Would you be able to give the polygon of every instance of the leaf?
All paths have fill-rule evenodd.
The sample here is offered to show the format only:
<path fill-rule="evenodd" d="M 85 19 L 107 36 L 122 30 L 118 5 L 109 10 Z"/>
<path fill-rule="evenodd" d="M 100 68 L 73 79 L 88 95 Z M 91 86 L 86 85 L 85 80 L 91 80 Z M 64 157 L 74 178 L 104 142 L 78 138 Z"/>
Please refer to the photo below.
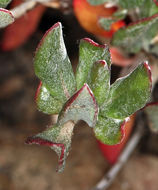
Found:
<path fill-rule="evenodd" d="M 110 30 L 111 29 L 111 25 L 117 21 L 117 19 L 115 18 L 107 18 L 109 17 L 105 18 L 103 17 L 99 19 L 99 22 L 100 26 L 106 30 Z"/>
<path fill-rule="evenodd" d="M 46 8 L 40 4 L 33 9 L 30 11 L 29 11 L 23 16 L 15 20 L 14 24 L 10 25 L 4 30 L 1 41 L 1 49 L 4 51 L 9 51 L 17 48 L 28 40 L 31 35 L 35 32 L 37 28 L 44 11 L 45 11 Z M 11 4 L 11 8 L 13 8 L 17 6 L 23 2 L 20 0 L 14 0 Z"/>
<path fill-rule="evenodd" d="M 107 98 L 109 93 L 110 87 L 110 71 L 106 62 L 101 60 L 99 61 L 94 63 L 91 70 L 88 81 L 88 84 L 93 92 L 97 102 L 99 106 L 103 104 Z"/>
<path fill-rule="evenodd" d="M 114 13 L 113 16 L 120 20 L 124 19 L 127 15 L 128 14 L 128 10 L 126 9 L 120 9 Z"/>
<path fill-rule="evenodd" d="M 109 100 L 100 108 L 101 110 L 101 115 L 104 116 L 117 119 L 123 119 L 129 116 L 141 108 L 146 104 L 150 97 L 151 93 L 151 84 L 152 86 L 151 77 L 151 72 L 147 62 L 143 62 L 145 63 L 140 64 L 135 70 L 128 75 L 124 77 L 117 79 L 116 82 L 112 84 L 109 95 Z"/>
<path fill-rule="evenodd" d="M 117 119 L 107 118 L 109 117 L 103 117 L 100 115 L 99 114 L 97 123 L 94 129 L 95 134 L 96 138 L 103 142 L 105 144 L 111 145 L 115 145 L 121 142 L 124 136 L 124 128 L 125 124 L 128 119 L 125 120 L 125 121 Z"/>
<path fill-rule="evenodd" d="M 38 88 L 36 95 L 36 101 L 38 109 L 44 113 L 49 114 L 58 114 L 61 110 L 63 105 L 62 102 L 57 99 L 51 95 L 47 88 L 41 83 L 43 82 L 41 82 Z"/>
<path fill-rule="evenodd" d="M 9 25 L 10 23 L 11 25 L 14 21 L 14 18 L 11 12 L 8 10 L 1 8 L 0 9 L 0 28 L 3 28 Z"/>
<path fill-rule="evenodd" d="M 99 5 L 109 1 L 110 0 L 86 0 L 92 5 Z"/>
<path fill-rule="evenodd" d="M 149 123 L 149 126 L 151 130 L 152 131 L 156 133 L 158 133 L 158 102 L 152 102 L 154 103 L 149 103 L 144 109 L 145 113 L 147 114 L 147 118 Z"/>
<path fill-rule="evenodd" d="M 72 122 L 68 122 L 62 126 L 55 125 L 52 127 L 43 132 L 31 137 L 30 137 L 26 140 L 26 144 L 37 144 L 41 145 L 48 146 L 56 152 L 59 157 L 59 165 L 57 171 L 61 172 L 64 170 L 65 164 L 66 159 L 69 153 L 69 149 L 71 145 L 71 140 L 73 132 L 74 125 Z"/>
<path fill-rule="evenodd" d="M 119 0 L 119 4 L 122 8 L 129 9 L 141 6 L 144 2 L 146 0 Z"/>
<path fill-rule="evenodd" d="M 154 2 L 154 0 L 147 0 L 149 1 L 144 1 L 144 2 L 140 8 L 139 9 L 139 16 L 138 14 L 139 18 L 144 18 L 152 16 L 157 13 L 158 13 L 158 7 Z"/>
<path fill-rule="evenodd" d="M 6 8 L 5 7 L 12 1 L 10 0 L 0 0 L 0 7 Z"/>
<path fill-rule="evenodd" d="M 76 86 L 75 79 L 70 61 L 68 57 L 67 53 L 63 39 L 62 32 L 62 28 L 61 23 L 56 23 L 55 25 L 48 30 L 42 39 L 39 45 L 38 46 L 34 60 L 34 64 L 35 72 L 36 74 L 45 86 L 49 91 L 51 95 L 56 97 L 60 101 L 64 102 L 75 92 Z"/>
<path fill-rule="evenodd" d="M 98 107 L 93 94 L 87 84 L 83 84 L 85 85 L 78 91 L 67 101 L 59 115 L 58 120 L 59 125 L 63 125 L 65 123 L 70 120 L 76 123 L 77 121 L 82 120 L 86 122 L 90 127 L 94 127 L 96 123 L 97 119 L 98 111 Z"/>
<path fill-rule="evenodd" d="M 151 40 L 157 33 L 158 29 L 158 23 L 157 25 L 158 19 L 158 14 L 156 14 L 152 16 L 145 19 L 143 19 L 138 22 L 136 22 L 124 28 L 122 28 L 115 33 L 113 38 L 112 41 L 112 45 L 117 46 L 124 48 L 125 51 L 133 53 L 137 53 L 142 47 L 143 49 L 144 42 L 148 41 L 149 44 Z"/>
<path fill-rule="evenodd" d="M 85 84 L 83 83 L 87 83 L 87 80 L 89 75 L 91 71 L 91 69 L 94 63 L 99 60 L 103 60 L 107 62 L 109 68 L 110 70 L 111 62 L 111 58 L 110 54 L 109 49 L 106 45 L 100 45 L 96 43 L 90 39 L 89 38 L 85 38 L 80 41 L 79 52 L 79 62 L 76 73 L 77 89 L 79 89 Z"/>

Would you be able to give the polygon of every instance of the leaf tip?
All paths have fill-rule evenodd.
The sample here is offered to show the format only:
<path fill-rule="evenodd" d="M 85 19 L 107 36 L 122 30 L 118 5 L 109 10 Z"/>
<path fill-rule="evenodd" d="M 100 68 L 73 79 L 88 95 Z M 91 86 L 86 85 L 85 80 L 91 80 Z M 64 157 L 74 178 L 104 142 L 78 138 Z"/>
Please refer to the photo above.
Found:
<path fill-rule="evenodd" d="M 95 111 L 94 118 L 93 122 L 94 120 L 93 125 L 95 126 L 97 119 L 98 114 L 99 112 L 99 108 L 93 93 L 87 83 L 85 83 L 83 87 L 85 88 L 86 87 L 90 95 L 91 96 L 95 106 Z"/>
<path fill-rule="evenodd" d="M 148 63 L 148 61 L 144 61 L 143 63 L 144 67 L 145 68 L 149 78 L 150 84 L 150 92 L 152 89 L 152 76 L 151 69 Z"/>
<path fill-rule="evenodd" d="M 60 28 L 62 28 L 62 24 L 59 22 L 56 23 L 46 31 L 44 35 L 40 41 L 36 49 L 35 54 L 35 56 L 38 50 L 41 46 L 42 45 L 45 38 L 50 32 L 59 27 Z"/>
<path fill-rule="evenodd" d="M 12 12 L 6 9 L 2 8 L 0 8 L 0 28 L 3 28 L 13 23 L 14 21 L 15 20 L 13 15 Z"/>
<path fill-rule="evenodd" d="M 104 44 L 104 45 L 99 44 L 95 42 L 89 38 L 84 38 L 80 41 L 84 41 L 96 47 L 103 48 L 107 48 L 107 45 Z"/>
<path fill-rule="evenodd" d="M 64 167 L 64 158 L 65 148 L 64 144 L 60 143 L 55 143 L 45 139 L 39 138 L 41 137 L 32 136 L 30 137 L 28 137 L 25 142 L 25 144 L 31 145 L 34 144 L 39 145 L 52 147 L 56 147 L 60 148 L 60 156 L 59 158 L 57 171 L 59 172 L 63 171 Z"/>

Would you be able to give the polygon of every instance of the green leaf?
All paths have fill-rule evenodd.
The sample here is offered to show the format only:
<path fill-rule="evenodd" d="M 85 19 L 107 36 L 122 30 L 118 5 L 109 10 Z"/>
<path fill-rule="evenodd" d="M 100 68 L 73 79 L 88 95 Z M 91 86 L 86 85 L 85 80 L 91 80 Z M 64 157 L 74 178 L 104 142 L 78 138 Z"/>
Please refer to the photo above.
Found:
<path fill-rule="evenodd" d="M 45 86 L 49 91 L 52 96 L 54 96 L 63 103 L 75 92 L 76 86 L 75 79 L 70 61 L 68 57 L 63 38 L 62 32 L 62 28 L 61 23 L 56 23 L 53 27 L 48 30 L 41 41 L 37 49 L 36 54 L 34 60 L 34 64 L 35 72 L 36 74 Z"/>
<path fill-rule="evenodd" d="M 87 80 L 89 75 L 91 71 L 91 69 L 94 63 L 95 62 L 99 60 L 105 60 L 110 68 L 111 64 L 111 58 L 110 54 L 109 49 L 106 45 L 100 45 L 96 43 L 90 39 L 86 38 L 85 38 L 80 41 L 79 54 L 79 62 L 76 73 L 77 89 L 79 89 L 85 84 L 83 83 L 87 83 Z"/>
<path fill-rule="evenodd" d="M 127 118 L 125 121 L 117 119 L 107 118 L 108 117 L 103 117 L 99 115 L 97 123 L 94 129 L 94 132 L 97 139 L 98 139 L 105 144 L 112 145 L 113 145 L 117 144 L 121 142 L 124 136 L 124 126 L 127 120 Z"/>
<path fill-rule="evenodd" d="M 128 12 L 128 10 L 126 9 L 119 9 L 118 11 L 114 12 L 113 16 L 120 20 L 124 19 L 126 16 Z"/>
<path fill-rule="evenodd" d="M 144 109 L 145 113 L 147 114 L 147 118 L 149 123 L 149 126 L 151 130 L 152 131 L 156 133 L 158 133 L 158 102 L 152 102 L 154 103 L 149 103 Z"/>
<path fill-rule="evenodd" d="M 87 2 L 88 2 L 92 5 L 99 5 L 109 1 L 110 0 L 87 0 Z"/>
<path fill-rule="evenodd" d="M 30 137 L 26 140 L 26 144 L 37 144 L 45 146 L 48 146 L 56 152 L 59 157 L 59 165 L 57 171 L 61 172 L 64 170 L 65 164 L 66 159 L 69 153 L 69 149 L 71 145 L 71 140 L 73 132 L 74 125 L 72 122 L 68 122 L 62 126 L 57 125 L 57 124 L 43 132 L 31 137 Z"/>
<path fill-rule="evenodd" d="M 146 0 L 119 0 L 119 4 L 122 8 L 129 9 L 141 6 L 144 2 Z"/>
<path fill-rule="evenodd" d="M 151 74 L 150 69 L 146 61 L 145 63 L 140 64 L 135 70 L 128 75 L 124 77 L 120 78 L 114 83 L 112 84 L 109 95 L 109 99 L 101 108 L 101 115 L 104 116 L 117 119 L 123 119 L 129 116 L 141 108 L 145 106 L 145 105 L 149 99 L 151 94 Z"/>
<path fill-rule="evenodd" d="M 93 64 L 89 77 L 88 82 L 88 84 L 93 92 L 97 102 L 99 106 L 103 104 L 107 98 L 109 93 L 110 87 L 110 71 L 106 62 L 104 61 L 98 61 Z"/>
<path fill-rule="evenodd" d="M 102 28 L 108 31 L 109 30 L 111 29 L 111 25 L 117 21 L 117 19 L 115 18 L 110 18 L 106 17 L 108 18 L 103 17 L 99 19 L 99 23 Z"/>
<path fill-rule="evenodd" d="M 0 7 L 1 7 L 5 8 L 12 0 L 0 0 Z"/>
<path fill-rule="evenodd" d="M 112 45 L 117 46 L 124 48 L 125 51 L 133 53 L 137 53 L 142 47 L 143 49 L 143 43 L 145 43 L 148 39 L 148 43 L 150 43 L 151 39 L 157 34 L 158 30 L 158 23 L 157 25 L 158 19 L 158 14 L 156 14 L 151 17 L 144 19 L 138 22 L 134 23 L 130 25 L 125 28 L 122 28 L 115 33 L 113 38 L 112 41 Z"/>
<path fill-rule="evenodd" d="M 41 83 L 40 84 L 37 91 L 36 96 L 36 101 L 38 109 L 44 113 L 49 114 L 58 114 L 61 110 L 63 105 L 62 102 L 57 99 L 51 95 L 47 88 Z"/>
<path fill-rule="evenodd" d="M 94 127 L 96 123 L 98 114 L 98 107 L 93 94 L 87 84 L 83 84 L 85 85 L 78 91 L 67 101 L 58 117 L 58 122 L 61 126 L 62 125 L 68 121 L 70 120 L 76 123 L 77 121 L 82 120 L 86 122 L 90 127 Z"/>
<path fill-rule="evenodd" d="M 1 8 L 0 9 L 0 28 L 3 28 L 9 25 L 10 23 L 11 25 L 14 21 L 14 18 L 11 12 L 8 10 Z"/>
<path fill-rule="evenodd" d="M 158 13 L 158 5 L 157 7 L 156 3 L 154 3 L 154 0 L 147 0 L 149 1 L 144 1 L 144 2 L 140 8 L 139 11 L 139 16 L 138 14 L 139 18 L 144 18 L 149 17 L 157 13 Z"/>

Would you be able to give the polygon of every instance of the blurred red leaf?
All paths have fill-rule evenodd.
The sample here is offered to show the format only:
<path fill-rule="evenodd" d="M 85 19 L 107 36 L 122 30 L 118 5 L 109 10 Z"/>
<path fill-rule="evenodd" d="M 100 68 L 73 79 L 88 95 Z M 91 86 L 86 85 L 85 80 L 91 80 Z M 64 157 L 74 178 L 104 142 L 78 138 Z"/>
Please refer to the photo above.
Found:
<path fill-rule="evenodd" d="M 35 32 L 39 22 L 42 16 L 44 11 L 45 11 L 45 7 L 41 5 L 39 5 L 32 10 L 28 12 L 23 16 L 19 18 L 12 24 L 7 27 L 4 31 L 1 42 L 1 48 L 3 51 L 7 51 L 12 50 L 18 47 L 24 43 L 31 35 L 31 34 Z M 13 8 L 20 4 L 22 2 L 18 0 L 14 0 L 11 5 L 11 8 Z"/>

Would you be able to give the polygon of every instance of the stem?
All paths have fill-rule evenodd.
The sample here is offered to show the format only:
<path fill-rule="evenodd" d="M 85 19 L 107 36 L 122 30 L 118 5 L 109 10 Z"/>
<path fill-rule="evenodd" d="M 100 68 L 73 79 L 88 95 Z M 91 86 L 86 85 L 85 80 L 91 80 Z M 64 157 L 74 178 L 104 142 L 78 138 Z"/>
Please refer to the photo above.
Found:
<path fill-rule="evenodd" d="M 142 136 L 142 132 L 143 124 L 141 123 L 139 123 L 139 125 L 135 132 L 128 143 L 124 150 L 120 156 L 117 162 L 101 180 L 92 190 L 105 190 L 111 185 L 118 173 L 126 162 L 133 151 L 137 145 L 140 140 L 140 139 Z"/>
<path fill-rule="evenodd" d="M 25 2 L 14 8 L 10 10 L 12 13 L 15 19 L 19 18 L 20 17 L 25 14 L 25 13 L 33 8 L 34 8 L 37 3 L 36 1 L 27 1 L 29 2 Z"/>
<path fill-rule="evenodd" d="M 24 2 L 18 6 L 10 10 L 12 13 L 15 19 L 19 18 L 20 17 L 26 13 L 27 11 L 32 10 L 38 3 L 45 4 L 43 5 L 48 6 L 52 8 L 58 8 L 60 7 L 60 3 L 58 1 L 48 0 L 28 0 L 30 1 L 26 0 L 28 1 Z"/>

